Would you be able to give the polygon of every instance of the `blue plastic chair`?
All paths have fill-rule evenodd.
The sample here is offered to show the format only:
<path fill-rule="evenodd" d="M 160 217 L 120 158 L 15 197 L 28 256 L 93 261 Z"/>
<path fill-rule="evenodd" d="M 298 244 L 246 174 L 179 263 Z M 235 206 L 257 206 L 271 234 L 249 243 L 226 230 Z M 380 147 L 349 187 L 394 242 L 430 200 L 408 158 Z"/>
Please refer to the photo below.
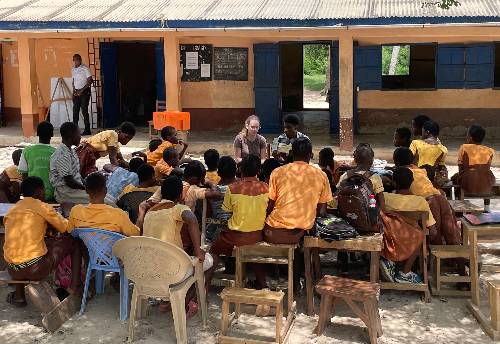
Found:
<path fill-rule="evenodd" d="M 124 272 L 117 259 L 112 253 L 112 247 L 118 241 L 127 237 L 118 233 L 104 230 L 89 228 L 79 228 L 72 231 L 72 235 L 81 239 L 86 246 L 89 252 L 89 262 L 85 281 L 84 292 L 81 305 L 80 316 L 84 312 L 86 305 L 87 298 L 91 274 L 94 269 L 95 271 L 96 294 L 104 294 L 104 272 L 116 272 L 120 273 L 120 320 L 125 321 L 128 317 L 129 293 L 129 282 Z"/>

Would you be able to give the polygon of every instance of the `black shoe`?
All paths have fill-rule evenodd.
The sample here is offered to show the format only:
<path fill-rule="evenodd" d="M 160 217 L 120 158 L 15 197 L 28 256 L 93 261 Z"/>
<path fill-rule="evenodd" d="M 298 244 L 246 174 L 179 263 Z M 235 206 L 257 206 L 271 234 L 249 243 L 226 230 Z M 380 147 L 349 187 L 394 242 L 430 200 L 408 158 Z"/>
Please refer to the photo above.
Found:
<path fill-rule="evenodd" d="M 93 134 L 91 132 L 90 129 L 86 129 L 80 134 L 83 136 L 89 136 Z"/>

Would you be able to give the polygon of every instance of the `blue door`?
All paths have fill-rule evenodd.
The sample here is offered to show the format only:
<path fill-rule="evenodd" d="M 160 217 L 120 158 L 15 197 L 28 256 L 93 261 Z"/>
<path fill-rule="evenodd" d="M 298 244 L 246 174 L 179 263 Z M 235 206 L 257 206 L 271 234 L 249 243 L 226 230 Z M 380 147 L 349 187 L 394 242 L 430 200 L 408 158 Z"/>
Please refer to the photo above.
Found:
<path fill-rule="evenodd" d="M 165 101 L 166 97 L 165 84 L 165 72 L 164 49 L 164 44 L 161 40 L 160 42 L 155 42 L 155 50 L 156 72 L 156 95 L 157 100 L 161 101 Z"/>
<path fill-rule="evenodd" d="M 103 120 L 105 128 L 116 127 L 119 125 L 120 112 L 119 107 L 119 94 L 118 71 L 118 47 L 117 43 L 109 42 L 100 42 L 100 49 L 101 76 L 102 88 L 103 110 Z"/>
<path fill-rule="evenodd" d="M 330 134 L 338 134 L 339 132 L 339 70 L 339 57 L 338 42 L 332 42 L 330 49 L 330 95 L 329 99 L 330 117 Z"/>
<path fill-rule="evenodd" d="M 254 83 L 255 113 L 261 119 L 262 133 L 276 133 L 281 131 L 281 108 L 280 85 L 279 52 L 279 44 L 254 44 Z"/>

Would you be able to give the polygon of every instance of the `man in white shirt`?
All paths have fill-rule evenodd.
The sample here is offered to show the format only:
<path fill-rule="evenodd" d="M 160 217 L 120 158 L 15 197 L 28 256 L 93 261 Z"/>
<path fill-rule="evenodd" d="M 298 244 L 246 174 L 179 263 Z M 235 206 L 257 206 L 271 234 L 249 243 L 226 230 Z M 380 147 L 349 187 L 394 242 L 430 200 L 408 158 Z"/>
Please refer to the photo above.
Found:
<path fill-rule="evenodd" d="M 80 109 L 82 110 L 84 120 L 85 128 L 82 135 L 91 135 L 88 107 L 91 95 L 91 91 L 90 87 L 93 81 L 92 75 L 90 69 L 82 63 L 82 57 L 78 54 L 74 54 L 73 59 L 74 66 L 72 69 L 73 102 L 73 122 L 78 126 Z"/>

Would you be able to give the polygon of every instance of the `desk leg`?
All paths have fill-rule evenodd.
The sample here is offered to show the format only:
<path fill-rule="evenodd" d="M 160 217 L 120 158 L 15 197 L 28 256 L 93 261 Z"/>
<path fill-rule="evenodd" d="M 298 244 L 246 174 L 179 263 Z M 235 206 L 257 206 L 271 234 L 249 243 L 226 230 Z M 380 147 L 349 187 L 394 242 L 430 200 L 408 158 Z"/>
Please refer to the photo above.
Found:
<path fill-rule="evenodd" d="M 379 281 L 379 272 L 380 256 L 380 252 L 376 251 L 372 251 L 371 253 L 370 270 L 370 281 L 374 283 L 378 283 Z"/>
<path fill-rule="evenodd" d="M 479 275 L 478 266 L 479 262 L 478 257 L 478 253 L 477 232 L 474 230 L 470 230 L 468 233 L 468 238 L 470 250 L 470 269 L 471 285 L 471 289 L 472 303 L 479 307 L 480 305 L 480 298 L 479 279 Z"/>
<path fill-rule="evenodd" d="M 312 249 L 309 247 L 305 247 L 304 250 L 305 274 L 306 286 L 307 314 L 311 316 L 314 314 L 314 301 L 313 282 L 313 278 L 311 262 L 312 258 Z"/>

